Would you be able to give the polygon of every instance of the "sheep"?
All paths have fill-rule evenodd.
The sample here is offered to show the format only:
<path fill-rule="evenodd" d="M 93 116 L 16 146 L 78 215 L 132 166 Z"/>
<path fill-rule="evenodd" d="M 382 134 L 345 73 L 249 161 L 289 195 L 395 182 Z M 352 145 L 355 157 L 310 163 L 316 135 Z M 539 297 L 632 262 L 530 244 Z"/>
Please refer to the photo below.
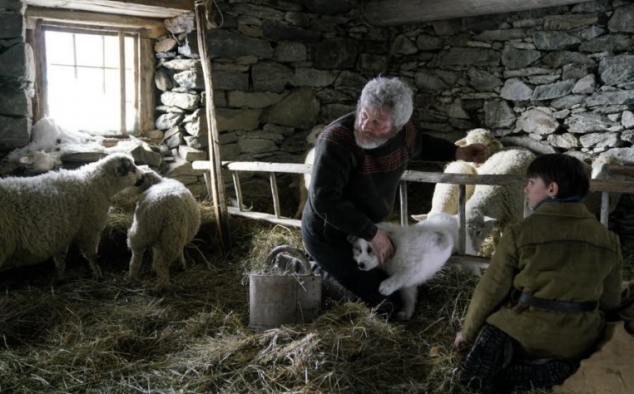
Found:
<path fill-rule="evenodd" d="M 128 232 L 127 244 L 132 252 L 129 269 L 129 279 L 134 280 L 138 279 L 140 268 L 145 250 L 151 247 L 153 255 L 153 261 L 152 265 L 157 274 L 158 288 L 165 289 L 169 287 L 169 267 L 172 262 L 178 259 L 185 270 L 186 264 L 183 252 L 185 246 L 192 240 L 199 230 L 201 220 L 199 207 L 191 192 L 180 182 L 176 180 L 162 177 L 157 173 L 151 170 L 144 173 L 144 181 L 140 188 L 144 192 L 139 198 L 135 210 L 132 224 Z"/>
<path fill-rule="evenodd" d="M 419 221 L 425 220 L 430 215 L 434 213 L 445 213 L 454 215 L 458 213 L 458 197 L 459 185 L 451 184 L 438 183 L 435 187 L 432 199 L 432 205 L 428 214 L 418 215 L 412 215 L 412 218 Z M 459 174 L 468 174 L 477 175 L 477 170 L 469 163 L 462 161 L 455 161 L 448 164 L 443 171 L 444 173 Z M 474 191 L 475 185 L 465 185 L 465 201 L 471 198 Z"/>
<path fill-rule="evenodd" d="M 57 282 L 63 280 L 65 268 L 65 258 L 70 243 L 76 243 L 89 264 L 95 279 L 100 279 L 102 275 L 97 262 L 97 250 L 101 234 L 106 225 L 111 199 L 117 192 L 140 183 L 142 179 L 142 173 L 136 166 L 130 156 L 119 153 L 110 155 L 96 162 L 88 164 L 74 170 L 62 170 L 25 178 L 13 177 L 0 179 L 0 267 L 23 266 L 36 264 L 53 257 L 55 262 Z"/>
<path fill-rule="evenodd" d="M 455 145 L 461 147 L 472 144 L 477 143 L 483 144 L 488 146 L 490 155 L 492 155 L 496 153 L 504 148 L 503 144 L 493 136 L 493 135 L 489 130 L 482 128 L 477 128 L 469 131 L 465 137 L 455 142 Z"/>
<path fill-rule="evenodd" d="M 475 249 L 478 250 L 487 236 L 493 231 L 494 223 L 498 230 L 522 219 L 524 210 L 524 183 L 515 183 L 504 185 L 476 185 L 473 195 L 466 204 L 466 223 L 467 231 Z M 531 151 L 521 148 L 507 148 L 489 157 L 478 169 L 478 175 L 488 174 L 525 176 L 528 165 L 537 157 Z M 494 245 L 499 237 L 499 232 L 493 233 Z"/>
<path fill-rule="evenodd" d="M 302 175 L 304 176 L 299 178 L 299 202 L 297 210 L 294 216 L 296 219 L 300 218 L 308 198 L 308 191 L 310 186 L 311 178 L 311 174 L 310 173 Z M 314 147 L 305 152 L 303 163 L 312 165 L 314 163 L 315 149 Z"/>

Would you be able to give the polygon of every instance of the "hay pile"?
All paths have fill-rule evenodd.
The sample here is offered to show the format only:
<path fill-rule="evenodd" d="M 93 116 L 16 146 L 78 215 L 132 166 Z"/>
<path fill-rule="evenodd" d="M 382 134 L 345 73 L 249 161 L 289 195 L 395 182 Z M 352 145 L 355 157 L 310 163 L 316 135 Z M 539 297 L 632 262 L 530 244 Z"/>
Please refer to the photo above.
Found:
<path fill-rule="evenodd" d="M 84 260 L 68 263 L 68 279 L 64 284 L 53 287 L 49 283 L 53 273 L 52 263 L 3 273 L 0 283 L 0 392 L 7 393 L 373 393 L 466 393 L 464 389 L 456 384 L 455 368 L 461 358 L 452 349 L 453 339 L 477 279 L 462 271 L 447 269 L 421 289 L 414 319 L 407 323 L 387 323 L 358 303 L 341 303 L 326 307 L 323 314 L 313 323 L 257 332 L 248 327 L 247 283 L 244 273 L 267 255 L 271 248 L 281 243 L 302 246 L 298 230 L 233 218 L 231 227 L 235 247 L 229 256 L 222 256 L 210 240 L 215 238 L 213 224 L 204 226 L 193 247 L 187 248 L 186 257 L 192 268 L 172 276 L 174 291 L 159 294 L 153 290 L 156 280 L 146 264 L 141 283 L 133 284 L 125 282 L 128 256 L 112 245 L 120 245 L 125 236 L 115 230 L 113 244 L 102 245 L 102 269 L 106 278 L 101 282 L 89 281 L 90 273 Z"/>

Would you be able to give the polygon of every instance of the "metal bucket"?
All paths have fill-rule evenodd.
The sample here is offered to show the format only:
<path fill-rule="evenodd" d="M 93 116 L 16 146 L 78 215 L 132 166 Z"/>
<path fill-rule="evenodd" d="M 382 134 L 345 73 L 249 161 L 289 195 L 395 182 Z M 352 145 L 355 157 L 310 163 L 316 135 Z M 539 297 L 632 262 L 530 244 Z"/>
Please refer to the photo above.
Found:
<path fill-rule="evenodd" d="M 273 328 L 286 324 L 306 323 L 312 321 L 319 313 L 321 302 L 321 276 L 313 274 L 309 263 L 301 250 L 285 245 L 274 248 L 267 257 L 264 265 L 271 269 L 276 258 L 280 254 L 286 254 L 296 258 L 301 262 L 301 273 L 288 275 L 272 274 L 249 274 L 249 305 L 250 311 L 249 326 L 259 330 Z"/>

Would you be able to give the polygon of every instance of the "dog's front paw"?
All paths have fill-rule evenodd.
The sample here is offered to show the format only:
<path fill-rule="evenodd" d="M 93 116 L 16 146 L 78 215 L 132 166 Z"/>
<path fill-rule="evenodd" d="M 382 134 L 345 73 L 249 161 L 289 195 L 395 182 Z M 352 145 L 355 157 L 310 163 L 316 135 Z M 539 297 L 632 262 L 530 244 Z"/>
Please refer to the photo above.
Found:
<path fill-rule="evenodd" d="M 397 290 L 390 282 L 388 278 L 382 282 L 379 287 L 379 292 L 383 295 L 388 296 L 392 294 L 393 292 Z"/>
<path fill-rule="evenodd" d="M 407 321 L 411 319 L 413 315 L 413 310 L 411 311 L 401 310 L 403 311 L 398 312 L 397 317 L 399 320 L 403 321 Z"/>

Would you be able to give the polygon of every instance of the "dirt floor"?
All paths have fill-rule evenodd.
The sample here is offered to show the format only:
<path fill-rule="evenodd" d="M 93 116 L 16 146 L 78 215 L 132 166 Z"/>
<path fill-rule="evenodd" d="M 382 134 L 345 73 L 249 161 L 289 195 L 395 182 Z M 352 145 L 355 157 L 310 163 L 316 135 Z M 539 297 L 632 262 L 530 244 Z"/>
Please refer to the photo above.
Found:
<path fill-rule="evenodd" d="M 106 278 L 100 282 L 92 281 L 87 263 L 73 250 L 70 254 L 66 280 L 61 284 L 51 284 L 54 270 L 52 261 L 37 266 L 0 272 L 0 393 L 392 393 L 467 393 L 456 382 L 456 369 L 461 358 L 451 347 L 477 278 L 457 269 L 447 269 L 421 288 L 414 318 L 406 323 L 387 323 L 360 304 L 324 302 L 322 315 L 313 323 L 257 332 L 248 327 L 248 279 L 245 273 L 261 262 L 272 247 L 281 244 L 301 246 L 299 230 L 241 219 L 231 219 L 233 251 L 226 256 L 218 251 L 214 222 L 207 222 L 185 252 L 189 267 L 186 271 L 172 270 L 173 290 L 166 292 L 155 291 L 156 279 L 147 262 L 140 283 L 130 283 L 125 279 L 129 256 L 125 243 L 125 224 L 110 227 L 105 233 L 100 249 L 101 266 Z M 623 275 L 632 280 L 634 245 L 623 245 L 628 267 Z"/>

